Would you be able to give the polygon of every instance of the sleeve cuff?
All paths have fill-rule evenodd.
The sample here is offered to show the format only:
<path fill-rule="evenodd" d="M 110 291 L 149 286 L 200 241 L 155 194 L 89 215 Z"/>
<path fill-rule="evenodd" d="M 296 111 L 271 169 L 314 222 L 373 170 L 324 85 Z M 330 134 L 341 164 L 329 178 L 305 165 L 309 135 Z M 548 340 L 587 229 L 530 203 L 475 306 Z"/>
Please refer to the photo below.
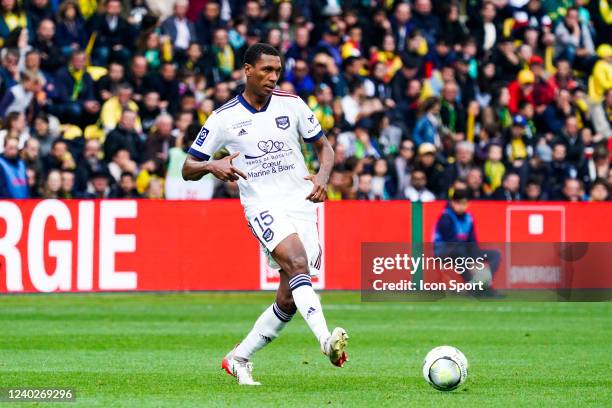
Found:
<path fill-rule="evenodd" d="M 318 140 L 323 136 L 324 136 L 324 132 L 321 130 L 319 133 L 314 136 L 310 138 L 304 138 L 304 141 L 308 143 L 312 143 L 317 141 Z"/>
<path fill-rule="evenodd" d="M 188 153 L 193 156 L 203 161 L 208 161 L 210 157 L 210 156 L 196 150 L 192 148 L 189 148 Z"/>

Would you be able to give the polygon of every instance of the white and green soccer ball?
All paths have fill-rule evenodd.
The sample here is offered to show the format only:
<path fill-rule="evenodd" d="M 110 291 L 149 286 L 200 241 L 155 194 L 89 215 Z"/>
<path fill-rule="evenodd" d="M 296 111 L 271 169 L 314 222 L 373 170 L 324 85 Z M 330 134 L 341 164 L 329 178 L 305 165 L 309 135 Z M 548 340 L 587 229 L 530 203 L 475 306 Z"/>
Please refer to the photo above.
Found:
<path fill-rule="evenodd" d="M 468 373 L 468 362 L 466 357 L 461 351 L 454 347 L 445 345 L 434 348 L 426 355 L 423 365 L 423 375 L 426 381 L 437 390 L 444 391 L 450 391 L 455 389 L 461 385 L 466 380 Z"/>

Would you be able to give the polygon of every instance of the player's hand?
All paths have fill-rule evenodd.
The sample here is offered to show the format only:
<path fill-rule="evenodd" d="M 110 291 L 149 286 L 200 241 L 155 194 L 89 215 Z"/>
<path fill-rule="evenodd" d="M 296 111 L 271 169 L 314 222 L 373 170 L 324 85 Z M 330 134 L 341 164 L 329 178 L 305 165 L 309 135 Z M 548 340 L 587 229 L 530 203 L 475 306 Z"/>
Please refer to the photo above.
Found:
<path fill-rule="evenodd" d="M 209 170 L 214 176 L 223 181 L 235 181 L 239 180 L 239 176 L 246 180 L 246 175 L 240 170 L 233 166 L 232 161 L 235 158 L 241 153 L 236 151 L 234 154 L 230 155 L 218 160 L 213 160 L 208 164 Z"/>
<path fill-rule="evenodd" d="M 316 203 L 325 201 L 326 195 L 326 191 L 327 183 L 320 179 L 319 175 L 309 175 L 304 177 L 305 180 L 310 180 L 313 184 L 313 189 L 311 193 L 306 197 L 306 199 Z"/>

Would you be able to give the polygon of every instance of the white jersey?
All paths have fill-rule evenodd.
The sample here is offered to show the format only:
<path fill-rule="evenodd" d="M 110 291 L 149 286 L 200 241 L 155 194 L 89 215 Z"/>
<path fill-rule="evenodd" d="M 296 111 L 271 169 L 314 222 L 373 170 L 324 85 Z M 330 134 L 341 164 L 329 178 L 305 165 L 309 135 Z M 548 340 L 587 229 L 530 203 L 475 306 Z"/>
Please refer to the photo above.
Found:
<path fill-rule="evenodd" d="M 224 147 L 231 153 L 240 152 L 239 156 L 232 161 L 235 166 L 248 176 L 246 180 L 240 178 L 238 182 L 240 197 L 248 219 L 262 211 L 273 209 L 282 209 L 294 216 L 315 219 L 315 205 L 305 198 L 312 192 L 313 183 L 303 178 L 309 174 L 301 150 L 300 139 L 311 143 L 323 136 L 320 124 L 308 106 L 297 96 L 278 90 L 274 90 L 266 105 L 259 111 L 254 108 L 240 95 L 232 99 L 218 109 L 208 118 L 188 152 L 200 160 L 208 160 L 217 151 Z"/>

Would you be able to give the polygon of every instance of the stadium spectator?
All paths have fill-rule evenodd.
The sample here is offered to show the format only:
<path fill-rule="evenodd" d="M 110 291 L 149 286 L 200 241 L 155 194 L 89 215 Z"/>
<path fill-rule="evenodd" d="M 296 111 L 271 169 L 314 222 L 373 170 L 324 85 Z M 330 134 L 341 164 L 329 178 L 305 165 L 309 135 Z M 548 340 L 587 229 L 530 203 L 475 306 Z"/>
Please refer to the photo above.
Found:
<path fill-rule="evenodd" d="M 152 86 L 152 90 L 155 90 L 159 94 L 160 100 L 159 105 L 160 109 L 166 109 L 169 113 L 174 113 L 178 107 L 179 95 L 179 86 L 180 82 L 177 78 L 176 67 L 172 62 L 164 62 L 160 68 L 160 72 L 152 76 L 151 80 Z"/>
<path fill-rule="evenodd" d="M 119 148 L 115 153 L 112 158 L 112 159 L 108 164 L 108 173 L 113 177 L 108 179 L 112 186 L 113 186 L 120 181 L 121 174 L 125 172 L 129 172 L 133 174 L 137 173 L 137 164 L 132 159 L 129 152 L 126 148 Z"/>
<path fill-rule="evenodd" d="M 483 165 L 484 170 L 485 186 L 484 186 L 486 194 L 491 194 L 497 190 L 501 186 L 503 178 L 506 172 L 506 168 L 502 161 L 502 147 L 496 143 L 492 143 L 488 146 L 487 159 Z"/>
<path fill-rule="evenodd" d="M 30 135 L 24 113 L 20 112 L 10 112 L 4 120 L 4 125 L 0 133 L 0 146 L 3 146 L 5 141 L 10 138 L 15 138 L 18 142 L 19 149 L 23 148 L 26 142 L 30 137 Z M 3 150 L 0 150 L 1 154 Z"/>
<path fill-rule="evenodd" d="M 160 97 L 158 92 L 151 90 L 144 94 L 143 99 L 139 105 L 139 110 L 138 110 L 141 121 L 143 132 L 147 135 L 153 126 L 156 119 L 161 113 L 160 102 Z"/>
<path fill-rule="evenodd" d="M 93 172 L 90 177 L 87 191 L 82 194 L 80 198 L 96 198 L 100 199 L 105 198 L 111 198 L 111 192 L 109 174 L 105 172 Z"/>
<path fill-rule="evenodd" d="M 124 109 L 121 115 L 121 119 L 115 129 L 108 134 L 104 143 L 104 156 L 105 160 L 110 161 L 119 149 L 125 149 L 129 152 L 131 157 L 137 162 L 140 162 L 141 158 L 143 155 L 143 140 L 137 132 L 136 127 L 137 113 L 128 109 Z"/>
<path fill-rule="evenodd" d="M 21 152 L 20 156 L 26 165 L 27 168 L 35 171 L 37 175 L 41 175 L 43 170 L 42 166 L 42 162 L 40 152 L 40 144 L 37 139 L 33 138 L 29 138 L 26 142 Z"/>
<path fill-rule="evenodd" d="M 440 120 L 439 121 L 440 103 L 437 97 L 430 97 L 429 99 L 425 100 L 422 106 L 422 111 L 421 116 L 416 123 L 412 136 L 417 147 L 424 143 L 428 143 L 441 148 L 441 140 L 439 132 Z"/>
<path fill-rule="evenodd" d="M 149 69 L 147 60 L 145 56 L 137 54 L 132 59 L 129 70 L 126 77 L 127 82 L 132 86 L 133 92 L 133 98 L 137 103 L 141 103 L 144 96 L 150 88 L 150 82 L 148 74 L 149 74 L 148 69 Z"/>
<path fill-rule="evenodd" d="M 29 20 L 26 13 L 21 6 L 21 2 L 17 0 L 3 0 L 0 4 L 0 46 L 4 46 L 12 32 L 20 28 L 23 29 L 32 29 L 29 25 Z"/>
<path fill-rule="evenodd" d="M 73 170 L 69 169 L 61 170 L 61 187 L 59 193 L 59 197 L 63 199 L 68 199 L 75 198 L 74 190 L 75 178 L 75 174 Z"/>
<path fill-rule="evenodd" d="M 491 275 L 488 279 L 483 279 L 483 284 L 488 290 L 482 293 L 476 293 L 482 295 L 496 295 L 496 293 L 490 286 L 493 277 L 499 266 L 501 258 L 499 251 L 482 249 L 478 244 L 475 232 L 475 224 L 473 215 L 467 212 L 469 192 L 464 188 L 456 188 L 444 211 L 436 223 L 434 238 L 434 256 L 455 258 L 460 257 L 470 257 L 474 258 L 483 257 L 485 261 L 490 267 Z M 470 269 L 460 274 L 466 282 L 478 281 L 482 279 L 477 277 Z"/>
<path fill-rule="evenodd" d="M 286 79 L 287 81 L 291 82 L 297 94 L 303 97 L 307 97 L 308 95 L 312 94 L 315 88 L 315 84 L 313 78 L 309 74 L 309 68 L 307 62 L 303 60 L 299 59 L 294 61 L 293 69 L 287 74 Z"/>
<path fill-rule="evenodd" d="M 594 44 L 589 27 L 579 18 L 579 11 L 577 7 L 568 8 L 564 18 L 556 27 L 555 32 L 557 46 L 556 51 L 557 56 L 566 58 L 569 62 L 574 62 L 576 58 L 584 58 L 594 53 Z"/>
<path fill-rule="evenodd" d="M 556 197 L 557 199 L 562 201 L 577 202 L 583 201 L 584 193 L 583 185 L 581 181 L 574 178 L 566 178 L 564 181 L 563 187 L 560 193 Z"/>
<path fill-rule="evenodd" d="M 294 62 L 297 60 L 311 61 L 314 50 L 310 44 L 310 30 L 305 26 L 298 26 L 295 30 L 295 37 L 285 54 L 286 71 L 292 69 Z"/>
<path fill-rule="evenodd" d="M 29 198 L 28 177 L 26 170 L 26 164 L 19 156 L 19 151 L 18 140 L 12 137 L 4 138 L 3 145 L 3 151 L 0 155 L 0 198 L 14 198 L 16 199 Z"/>
<path fill-rule="evenodd" d="M 347 154 L 360 159 L 367 157 L 381 158 L 381 153 L 379 147 L 376 142 L 371 136 L 371 131 L 374 123 L 369 119 L 360 119 L 355 125 L 354 132 L 345 132 L 339 135 L 337 142 L 345 147 Z"/>
<path fill-rule="evenodd" d="M 41 53 L 35 49 L 31 49 L 25 53 L 24 66 L 21 71 L 22 74 L 27 71 L 31 72 L 34 77 L 38 79 L 41 89 L 37 94 L 38 100 L 41 106 L 44 105 L 49 96 L 53 95 L 54 91 L 53 76 L 49 73 L 42 71 L 41 66 Z M 44 100 L 41 99 L 44 94 Z"/>
<path fill-rule="evenodd" d="M 72 55 L 68 66 L 59 70 L 56 75 L 55 81 L 56 93 L 56 98 L 50 106 L 50 113 L 58 116 L 63 123 L 77 124 L 81 126 L 94 122 L 100 109 L 100 102 L 95 99 L 95 87 L 94 82 L 91 76 L 86 70 L 86 54 L 82 51 L 75 51 Z"/>
<path fill-rule="evenodd" d="M 219 2 L 215 1 L 207 1 L 205 6 L 195 21 L 195 27 L 199 42 L 205 47 L 210 46 L 212 42 L 213 34 L 217 28 L 226 28 L 226 22 L 221 17 L 221 8 Z"/>
<path fill-rule="evenodd" d="M 55 39 L 64 56 L 68 56 L 75 51 L 86 47 L 88 38 L 84 20 L 78 3 L 74 0 L 65 0 L 60 4 L 57 17 L 57 23 Z"/>
<path fill-rule="evenodd" d="M 468 191 L 468 198 L 471 200 L 478 200 L 487 199 L 484 191 L 484 182 L 482 170 L 478 167 L 472 167 L 468 172 L 465 178 Z"/>
<path fill-rule="evenodd" d="M 596 179 L 592 184 L 590 190 L 589 196 L 589 200 L 593 202 L 597 202 L 608 201 L 610 198 L 610 189 L 607 182 L 603 179 Z"/>
<path fill-rule="evenodd" d="M 167 18 L 161 25 L 161 33 L 170 37 L 170 39 L 178 58 L 180 59 L 190 45 L 190 43 L 197 40 L 196 28 L 194 23 L 186 18 L 186 16 L 189 4 L 188 0 L 177 0 L 174 4 L 174 11 L 173 15 Z"/>
<path fill-rule="evenodd" d="M 518 115 L 513 118 L 512 127 L 506 131 L 506 149 L 505 154 L 509 161 L 515 165 L 519 166 L 534 153 L 528 135 L 528 121 L 523 115 Z"/>
<path fill-rule="evenodd" d="M 77 160 L 77 164 L 75 174 L 75 185 L 74 189 L 77 195 L 81 194 L 87 191 L 88 187 L 88 183 L 94 173 L 108 173 L 107 164 L 101 159 L 102 153 L 100 142 L 94 138 L 86 141 L 82 154 Z"/>
<path fill-rule="evenodd" d="M 51 170 L 74 169 L 76 165 L 72 155 L 69 150 L 67 141 L 63 139 L 56 139 L 52 144 L 49 154 L 43 158 L 43 171 L 46 176 Z"/>
<path fill-rule="evenodd" d="M 173 125 L 173 118 L 168 114 L 162 114 L 155 120 L 155 130 L 149 133 L 144 145 L 144 154 L 145 160 L 152 160 L 157 159 L 165 162 L 167 161 L 170 148 L 176 145 L 176 138 L 172 135 Z"/>
<path fill-rule="evenodd" d="M 41 188 L 40 196 L 41 198 L 48 199 L 54 198 L 55 199 L 61 198 L 60 196 L 62 184 L 61 173 L 58 169 L 53 169 L 47 174 L 42 190 Z"/>
<path fill-rule="evenodd" d="M 19 79 L 19 67 L 20 55 L 19 50 L 12 48 L 4 48 L 3 50 L 2 63 L 0 67 L 0 90 L 3 95 L 5 91 L 11 87 L 17 84 Z M 0 41 L 1 43 L 1 36 Z"/>
<path fill-rule="evenodd" d="M 34 118 L 34 123 L 32 127 L 32 131 L 31 138 L 37 139 L 40 145 L 40 152 L 41 156 L 45 156 L 49 153 L 51 146 L 54 141 L 59 135 L 54 131 L 50 122 L 50 117 L 44 113 L 40 113 Z M 57 122 L 57 118 L 53 118 L 53 122 Z"/>
<path fill-rule="evenodd" d="M 511 172 L 507 172 L 504 176 L 501 186 L 496 189 L 491 196 L 491 199 L 501 201 L 518 201 L 523 198 L 520 192 L 520 177 L 517 173 Z"/>
<path fill-rule="evenodd" d="M 37 27 L 35 39 L 33 42 L 33 47 L 41 53 L 41 68 L 44 72 L 53 73 L 65 64 L 65 59 L 57 42 L 55 36 L 55 24 L 53 20 L 49 19 L 43 19 Z"/>
<path fill-rule="evenodd" d="M 135 178 L 133 173 L 129 172 L 122 172 L 120 178 L 117 190 L 111 193 L 113 198 L 141 198 L 141 196 L 136 189 L 135 184 Z"/>
<path fill-rule="evenodd" d="M 117 61 L 123 64 L 127 63 L 132 51 L 134 36 L 131 25 L 122 16 L 122 5 L 120 0 L 104 0 L 104 9 L 102 13 L 96 13 L 89 22 L 91 26 L 91 32 L 96 34 L 93 50 L 92 59 L 93 63 L 101 66 L 105 66 L 111 61 Z"/>
<path fill-rule="evenodd" d="M 358 176 L 358 182 L 356 195 L 356 199 L 359 200 L 372 201 L 376 199 L 374 192 L 372 190 L 372 175 L 368 173 L 363 173 Z"/>
<path fill-rule="evenodd" d="M 25 144 L 30 136 L 38 141 L 41 168 L 27 163 L 31 195 L 39 194 L 50 170 L 64 167 L 64 160 L 55 156 L 51 145 L 63 134 L 59 149 L 76 158 L 74 193 L 65 196 L 82 195 L 92 171 L 83 155 L 90 139 L 115 142 L 123 110 L 136 111 L 137 148 L 128 147 L 130 160 L 136 163 L 134 178 L 143 197 L 153 177 L 152 196 L 163 196 L 170 152 L 184 138 L 190 123 L 203 123 L 215 110 L 242 91 L 243 79 L 240 69 L 245 50 L 254 43 L 267 40 L 280 50 L 285 59 L 284 76 L 278 88 L 301 96 L 311 108 L 338 154 L 335 161 L 348 181 L 341 197 L 356 196 L 360 174 L 370 173 L 373 195 L 382 199 L 399 197 L 410 184 L 410 174 L 415 167 L 425 170 L 428 189 L 439 199 L 445 198 L 457 182 L 469 183 L 470 198 L 489 198 L 501 186 L 506 172 L 519 174 L 521 197 L 544 200 L 560 197 L 566 178 L 577 178 L 589 194 L 597 178 L 607 179 L 609 169 L 608 140 L 612 134 L 612 52 L 606 2 L 472 1 L 462 7 L 457 1 L 367 2 L 352 6 L 345 2 L 163 1 L 4 0 L 0 4 L 0 116 L 4 116 L 0 139 L 17 135 L 22 156 L 28 158 L 36 143 Z M 167 112 L 175 119 L 170 139 L 161 138 L 155 120 Z M 471 162 L 462 164 L 462 141 L 471 142 L 475 150 Z M 312 172 L 318 164 L 307 146 L 303 152 Z M 158 162 L 147 161 L 147 149 L 160 140 L 159 147 L 151 148 Z M 415 156 L 412 150 L 427 142 L 425 153 Z M 28 77 L 36 78 L 38 86 L 21 82 Z M 389 165 L 383 175 L 383 160 Z"/>
<path fill-rule="evenodd" d="M 388 200 L 395 195 L 394 184 L 393 186 L 392 180 L 389 174 L 388 162 L 383 158 L 379 158 L 374 161 L 373 167 L 372 190 L 377 200 Z"/>
<path fill-rule="evenodd" d="M 29 109 L 34 97 L 34 93 L 40 90 L 40 79 L 31 72 L 27 71 L 21 72 L 21 74 L 19 83 L 9 88 L 0 101 L 0 117 L 5 118 L 8 113 L 15 112 L 25 114 L 28 109 Z"/>
<path fill-rule="evenodd" d="M 467 141 L 463 141 L 455 145 L 455 155 L 456 161 L 453 163 L 448 165 L 444 172 L 441 188 L 443 194 L 447 191 L 452 183 L 459 178 L 465 179 L 472 168 L 473 164 L 474 148 L 473 144 Z"/>
<path fill-rule="evenodd" d="M 145 194 L 146 198 L 153 199 L 164 199 L 164 180 L 158 177 L 152 177 L 147 186 Z"/>
<path fill-rule="evenodd" d="M 470 28 L 471 35 L 476 39 L 480 55 L 482 56 L 492 52 L 496 43 L 501 36 L 501 27 L 495 23 L 497 12 L 495 5 L 492 1 L 484 1 L 478 17 L 470 19 L 468 27 Z"/>
<path fill-rule="evenodd" d="M 570 62 L 566 59 L 558 58 L 556 64 L 557 72 L 549 78 L 549 83 L 553 89 L 553 92 L 556 94 L 559 90 L 563 89 L 571 91 L 578 85 L 576 80 L 573 78 L 573 74 L 571 70 L 571 66 Z"/>
<path fill-rule="evenodd" d="M 427 179 L 426 175 L 424 171 L 420 169 L 413 169 L 411 173 L 410 180 L 410 184 L 407 188 L 403 190 L 402 195 L 408 200 L 414 202 L 429 202 L 435 200 L 435 195 L 430 191 L 426 188 L 427 184 Z"/>
<path fill-rule="evenodd" d="M 31 29 L 36 30 L 42 20 L 47 19 L 52 20 L 54 16 L 51 7 L 49 0 L 32 0 L 25 2 L 25 10 L 28 17 L 30 21 L 30 25 Z"/>
<path fill-rule="evenodd" d="M 425 172 L 427 179 L 427 188 L 437 196 L 441 193 L 440 183 L 444 170 L 444 166 L 437 156 L 437 150 L 433 144 L 426 142 L 418 146 L 418 154 L 415 167 Z"/>
<path fill-rule="evenodd" d="M 113 95 L 106 99 L 100 111 L 100 125 L 108 132 L 114 129 L 118 124 L 121 119 L 122 115 L 125 110 L 130 110 L 134 112 L 136 116 L 134 125 L 134 129 L 138 132 L 142 132 L 142 126 L 140 118 L 138 115 L 139 106 L 132 98 L 133 94 L 133 90 L 130 84 L 123 82 L 125 83 L 118 84 L 116 90 L 108 94 Z"/>
<path fill-rule="evenodd" d="M 117 62 L 111 62 L 108 69 L 108 73 L 96 81 L 96 99 L 106 101 L 117 93 L 120 84 L 122 84 L 125 80 L 125 67 Z"/>

